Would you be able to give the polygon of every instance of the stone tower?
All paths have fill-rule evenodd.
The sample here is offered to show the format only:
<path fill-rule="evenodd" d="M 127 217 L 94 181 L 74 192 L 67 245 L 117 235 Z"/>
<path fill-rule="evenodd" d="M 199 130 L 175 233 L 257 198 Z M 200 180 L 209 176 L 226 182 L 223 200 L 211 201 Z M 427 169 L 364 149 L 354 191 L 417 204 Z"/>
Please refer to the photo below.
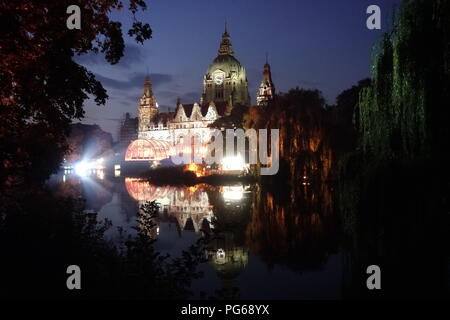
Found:
<path fill-rule="evenodd" d="M 250 97 L 248 91 L 248 83 L 245 69 L 238 60 L 234 57 L 234 53 L 232 47 L 230 35 L 228 34 L 226 25 L 222 37 L 217 56 L 210 65 L 204 77 L 203 88 L 201 103 L 218 102 L 227 102 L 231 101 L 233 105 L 240 104 L 248 106 L 250 102 Z"/>
<path fill-rule="evenodd" d="M 266 105 L 271 101 L 273 100 L 275 92 L 275 88 L 272 79 L 270 66 L 266 57 L 266 63 L 264 66 L 263 76 L 257 95 L 256 100 L 258 106 L 262 106 Z"/>
<path fill-rule="evenodd" d="M 147 76 L 144 81 L 144 91 L 142 97 L 140 98 L 140 102 L 138 107 L 139 131 L 144 131 L 148 129 L 152 120 L 158 113 L 158 105 L 155 97 L 152 90 L 152 84 L 150 78 Z"/>

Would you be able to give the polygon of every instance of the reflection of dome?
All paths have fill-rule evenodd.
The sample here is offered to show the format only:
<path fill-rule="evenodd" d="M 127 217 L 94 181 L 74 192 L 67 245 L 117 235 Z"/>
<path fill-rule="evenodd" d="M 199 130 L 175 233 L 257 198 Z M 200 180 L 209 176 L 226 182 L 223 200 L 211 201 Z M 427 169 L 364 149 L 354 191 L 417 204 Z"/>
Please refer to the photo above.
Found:
<path fill-rule="evenodd" d="M 235 248 L 223 250 L 224 251 L 218 251 L 211 255 L 212 261 L 213 266 L 216 271 L 221 279 L 234 279 L 244 270 L 248 263 L 248 251 L 241 247 L 235 247 Z"/>
<path fill-rule="evenodd" d="M 128 192 L 131 197 L 138 201 L 150 201 L 163 198 L 169 194 L 170 188 L 168 187 L 164 187 L 152 185 L 146 180 L 139 179 L 133 178 L 125 178 L 125 185 Z"/>
<path fill-rule="evenodd" d="M 248 250 L 244 247 L 235 245 L 231 234 L 222 234 L 221 236 L 211 240 L 208 244 L 207 254 L 212 265 L 221 279 L 235 279 L 248 264 Z"/>
<path fill-rule="evenodd" d="M 125 154 L 125 161 L 155 160 L 157 161 L 169 158 L 172 153 L 172 146 L 170 142 L 160 140 L 146 139 L 137 139 L 132 142 L 128 147 Z"/>

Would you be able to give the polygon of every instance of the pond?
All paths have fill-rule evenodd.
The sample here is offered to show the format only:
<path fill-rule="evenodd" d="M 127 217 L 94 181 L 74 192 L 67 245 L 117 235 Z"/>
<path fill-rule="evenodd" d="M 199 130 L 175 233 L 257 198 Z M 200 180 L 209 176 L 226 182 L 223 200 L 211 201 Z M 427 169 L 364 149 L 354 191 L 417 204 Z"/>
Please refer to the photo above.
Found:
<path fill-rule="evenodd" d="M 194 243 L 208 231 L 221 235 L 210 243 L 205 253 L 208 260 L 199 267 L 204 276 L 194 281 L 191 289 L 196 299 L 203 293 L 209 296 L 220 294 L 224 297 L 246 299 L 338 299 L 343 297 L 344 280 L 348 263 L 347 255 L 342 248 L 341 234 L 334 208 L 333 189 L 326 185 L 316 187 L 305 185 L 302 193 L 296 195 L 286 190 L 286 194 L 281 190 L 276 194 L 269 193 L 258 184 L 221 186 L 199 185 L 189 187 L 177 186 L 156 186 L 143 179 L 106 175 L 102 172 L 82 177 L 70 172 L 54 175 L 49 183 L 57 195 L 85 198 L 87 210 L 98 212 L 97 220 L 109 219 L 113 225 L 104 234 L 110 240 L 119 244 L 123 239 L 123 234 L 134 234 L 139 227 L 138 220 L 141 205 L 148 201 L 156 200 L 160 206 L 160 213 L 150 236 L 156 239 L 155 246 L 162 253 L 166 253 L 174 257 Z"/>

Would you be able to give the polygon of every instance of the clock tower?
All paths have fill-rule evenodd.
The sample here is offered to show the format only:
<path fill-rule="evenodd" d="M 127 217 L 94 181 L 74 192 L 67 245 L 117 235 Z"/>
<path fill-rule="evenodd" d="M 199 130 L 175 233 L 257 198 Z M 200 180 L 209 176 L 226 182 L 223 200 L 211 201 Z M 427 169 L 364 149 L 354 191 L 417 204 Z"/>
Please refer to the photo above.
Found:
<path fill-rule="evenodd" d="M 142 97 L 140 98 L 140 102 L 138 108 L 138 123 L 139 131 L 144 131 L 148 129 L 150 125 L 152 120 L 158 113 L 158 105 L 155 97 L 152 90 L 152 84 L 150 78 L 147 76 L 144 81 L 144 91 Z"/>
<path fill-rule="evenodd" d="M 227 31 L 227 27 L 225 24 L 225 30 L 222 37 L 217 56 L 210 65 L 204 77 L 203 86 L 202 103 L 219 102 L 230 102 L 231 100 L 232 105 L 240 104 L 246 106 L 250 105 L 250 97 L 248 91 L 248 84 L 245 69 L 241 64 L 234 56 L 231 42 L 231 38 Z"/>

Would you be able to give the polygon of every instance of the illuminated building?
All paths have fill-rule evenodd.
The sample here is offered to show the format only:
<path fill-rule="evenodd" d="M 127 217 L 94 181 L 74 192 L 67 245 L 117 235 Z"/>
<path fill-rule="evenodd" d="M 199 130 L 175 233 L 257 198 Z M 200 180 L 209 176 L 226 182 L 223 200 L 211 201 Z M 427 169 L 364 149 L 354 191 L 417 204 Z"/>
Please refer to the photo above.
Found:
<path fill-rule="evenodd" d="M 138 106 L 138 140 L 130 144 L 126 154 L 135 156 L 124 157 L 126 161 L 151 160 L 162 160 L 161 156 L 171 153 L 170 146 L 166 150 L 149 151 L 144 149 L 154 147 L 155 144 L 145 142 L 150 140 L 170 142 L 171 147 L 178 143 L 182 138 L 188 136 L 196 138 L 199 143 L 206 144 L 210 139 L 211 130 L 207 127 L 221 117 L 229 115 L 235 105 L 250 106 L 250 97 L 248 91 L 248 82 L 245 69 L 234 56 L 230 36 L 225 26 L 225 32 L 223 33 L 217 56 L 209 66 L 203 80 L 203 91 L 199 103 L 184 104 L 178 98 L 175 112 L 160 112 L 156 97 L 153 92 L 151 79 L 146 77 L 144 83 L 144 91 Z M 135 155 L 150 155 L 155 155 L 152 159 Z M 273 90 L 266 90 L 263 94 L 273 94 Z M 269 66 L 269 76 L 271 88 L 273 87 L 271 80 Z"/>
<path fill-rule="evenodd" d="M 248 91 L 248 82 L 245 69 L 241 64 L 234 56 L 230 37 L 225 26 L 225 31 L 222 36 L 222 40 L 218 51 L 218 55 L 209 67 L 204 77 L 203 86 L 203 93 L 201 102 L 217 101 L 226 102 L 230 101 L 233 104 L 240 104 L 246 106 L 250 105 L 250 97 Z"/>

